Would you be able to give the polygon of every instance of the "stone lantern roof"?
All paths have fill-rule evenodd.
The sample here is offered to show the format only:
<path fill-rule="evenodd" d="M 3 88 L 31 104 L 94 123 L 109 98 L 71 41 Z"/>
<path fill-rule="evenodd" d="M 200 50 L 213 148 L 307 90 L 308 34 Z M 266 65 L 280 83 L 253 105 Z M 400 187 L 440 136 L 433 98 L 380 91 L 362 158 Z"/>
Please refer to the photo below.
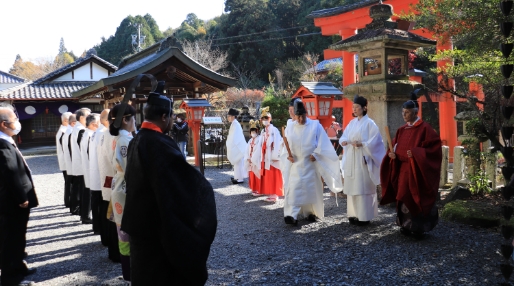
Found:
<path fill-rule="evenodd" d="M 398 29 L 398 24 L 390 19 L 393 14 L 393 5 L 383 4 L 381 0 L 380 3 L 371 7 L 369 11 L 369 14 L 372 19 L 372 22 L 366 25 L 366 28 L 360 29 L 356 35 L 345 39 L 330 46 L 331 49 L 338 50 L 342 50 L 352 52 L 356 52 L 366 50 L 366 44 L 373 42 L 382 42 L 385 46 L 410 50 L 425 46 L 433 46 L 437 42 L 410 32 Z M 377 48 L 375 45 L 371 48 Z"/>

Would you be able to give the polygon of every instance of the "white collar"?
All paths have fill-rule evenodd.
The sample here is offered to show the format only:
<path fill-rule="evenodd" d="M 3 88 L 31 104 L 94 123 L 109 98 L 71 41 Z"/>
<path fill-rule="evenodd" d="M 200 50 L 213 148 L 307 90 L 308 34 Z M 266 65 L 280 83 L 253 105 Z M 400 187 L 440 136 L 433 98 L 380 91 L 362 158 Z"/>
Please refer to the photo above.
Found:
<path fill-rule="evenodd" d="M 0 131 L 0 139 L 6 140 L 8 142 L 12 144 L 15 144 L 15 142 L 12 137 L 11 137 L 4 133 Z"/>
<path fill-rule="evenodd" d="M 132 137 L 132 133 L 127 131 L 128 130 L 120 129 L 119 132 L 119 136 L 125 136 Z"/>
<path fill-rule="evenodd" d="M 408 127 L 409 126 L 413 126 L 416 122 L 420 120 L 420 119 L 418 116 L 417 119 L 411 124 L 407 122 Z"/>

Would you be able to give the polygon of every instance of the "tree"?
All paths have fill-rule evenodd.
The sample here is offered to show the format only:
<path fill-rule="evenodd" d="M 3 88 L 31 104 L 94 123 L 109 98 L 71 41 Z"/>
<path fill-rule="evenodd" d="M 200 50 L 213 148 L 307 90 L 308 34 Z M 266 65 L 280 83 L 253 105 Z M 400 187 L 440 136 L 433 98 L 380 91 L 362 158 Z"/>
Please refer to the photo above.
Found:
<path fill-rule="evenodd" d="M 181 41 L 182 49 L 187 55 L 195 60 L 204 66 L 213 71 L 220 71 L 227 67 L 229 63 L 228 63 L 227 59 L 228 55 L 227 52 L 223 51 L 218 48 L 212 48 L 212 41 L 201 41 L 191 42 L 187 40 Z"/>
<path fill-rule="evenodd" d="M 58 54 L 60 54 L 58 55 L 64 54 L 68 52 L 66 48 L 64 43 L 64 39 L 61 37 L 60 41 L 59 50 Z"/>

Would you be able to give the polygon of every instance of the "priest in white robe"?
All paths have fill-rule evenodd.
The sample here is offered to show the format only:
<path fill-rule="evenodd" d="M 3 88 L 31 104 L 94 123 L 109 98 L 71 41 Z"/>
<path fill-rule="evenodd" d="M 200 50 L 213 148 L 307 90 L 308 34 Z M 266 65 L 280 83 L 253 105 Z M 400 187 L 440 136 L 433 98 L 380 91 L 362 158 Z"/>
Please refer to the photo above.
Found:
<path fill-rule="evenodd" d="M 56 149 L 59 169 L 63 174 L 65 184 L 64 185 L 64 189 L 68 188 L 70 182 L 67 182 L 67 175 L 65 159 L 64 155 L 63 140 L 64 135 L 68 129 L 69 125 L 69 118 L 72 113 L 70 112 L 64 112 L 61 116 L 61 125 L 56 135 Z M 69 207 L 69 200 L 67 200 L 65 195 L 64 200 L 65 207 Z"/>
<path fill-rule="evenodd" d="M 377 199 L 376 186 L 380 184 L 380 166 L 386 152 L 385 147 L 378 126 L 367 115 L 367 100 L 363 97 L 355 95 L 353 107 L 352 107 L 355 118 L 349 123 L 339 141 L 344 151 L 341 163 L 341 167 L 344 179 L 344 192 L 347 196 L 347 215 L 351 224 L 360 225 L 365 225 L 378 215 L 378 204 Z"/>
<path fill-rule="evenodd" d="M 284 190 L 285 194 L 284 205 L 284 218 L 286 224 L 297 225 L 298 216 L 302 216 L 311 221 L 324 218 L 323 185 L 322 177 L 331 192 L 341 192 L 343 188 L 338 157 L 322 125 L 316 120 L 312 120 L 306 117 L 307 112 L 302 101 L 298 99 L 294 101 L 295 120 L 289 122 L 285 134 L 287 141 L 284 139 L 284 147 L 281 151 L 281 166 L 284 180 Z"/>
<path fill-rule="evenodd" d="M 234 167 L 234 175 L 232 179 L 232 184 L 239 184 L 244 182 L 244 178 L 248 177 L 248 173 L 246 170 L 244 163 L 244 156 L 246 152 L 247 143 L 244 136 L 242 128 L 240 124 L 236 118 L 240 113 L 236 109 L 230 108 L 227 117 L 228 120 L 231 124 L 227 138 L 226 143 L 227 153 L 227 157 L 230 162 Z"/>
<path fill-rule="evenodd" d="M 91 145 L 90 139 L 98 127 L 99 119 L 99 114 L 92 113 L 86 117 L 86 128 L 81 141 L 80 144 L 81 160 L 84 179 L 84 184 L 85 188 L 81 194 L 81 220 L 83 224 L 92 224 L 91 201 L 90 176 L 90 149 Z"/>

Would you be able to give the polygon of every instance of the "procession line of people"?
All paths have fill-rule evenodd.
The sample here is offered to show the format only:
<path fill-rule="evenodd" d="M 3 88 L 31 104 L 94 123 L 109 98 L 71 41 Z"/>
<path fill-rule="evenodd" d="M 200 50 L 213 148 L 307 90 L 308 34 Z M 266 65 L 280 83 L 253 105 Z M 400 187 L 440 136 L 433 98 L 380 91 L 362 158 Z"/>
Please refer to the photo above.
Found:
<path fill-rule="evenodd" d="M 417 116 L 419 107 L 415 95 L 402 105 L 402 114 L 406 124 L 398 129 L 390 148 L 386 147 L 378 127 L 368 115 L 368 102 L 364 97 L 356 95 L 352 109 L 355 118 L 347 125 L 338 141 L 343 150 L 342 161 L 337 155 L 326 132 L 318 121 L 309 119 L 303 102 L 298 97 L 291 100 L 289 106 L 290 117 L 282 136 L 276 127 L 271 123 L 272 117 L 268 107 L 262 108 L 260 121 L 250 121 L 250 140 L 246 143 L 240 123 L 235 119 L 239 112 L 235 109 L 230 109 L 227 117 L 231 125 L 227 139 L 227 156 L 234 168 L 232 183 L 238 184 L 248 177 L 252 196 L 267 195 L 266 201 L 274 202 L 280 197 L 284 196 L 284 219 L 286 224 L 297 225 L 299 216 L 311 221 L 324 218 L 323 192 L 324 184 L 334 193 L 343 191 L 347 196 L 347 214 L 350 225 L 366 225 L 378 215 L 378 205 L 397 202 L 397 223 L 402 234 L 414 236 L 420 238 L 437 225 L 438 213 L 435 203 L 438 186 L 442 156 L 440 136 L 426 123 Z M 378 184 L 382 187 L 382 199 L 378 202 L 377 193 Z"/>
<path fill-rule="evenodd" d="M 180 145 L 168 135 L 173 126 L 172 101 L 163 95 L 164 83 L 162 80 L 155 92 L 150 93 L 143 111 L 145 119 L 139 132 L 136 132 L 135 121 L 136 110 L 129 104 L 119 104 L 98 114 L 92 114 L 88 108 L 78 109 L 75 114 L 63 113 L 62 125 L 56 136 L 59 166 L 65 178 L 64 203 L 72 215 L 79 215 L 83 224 L 92 224 L 93 233 L 100 236 L 101 244 L 107 247 L 107 256 L 112 262 L 121 263 L 121 273 L 124 280 L 131 281 L 132 285 L 166 284 L 187 285 L 204 285 L 207 278 L 206 262 L 217 227 L 216 210 L 212 186 L 198 171 L 185 160 L 183 151 L 186 146 Z M 117 116 L 121 116 L 120 124 L 115 126 Z"/>

